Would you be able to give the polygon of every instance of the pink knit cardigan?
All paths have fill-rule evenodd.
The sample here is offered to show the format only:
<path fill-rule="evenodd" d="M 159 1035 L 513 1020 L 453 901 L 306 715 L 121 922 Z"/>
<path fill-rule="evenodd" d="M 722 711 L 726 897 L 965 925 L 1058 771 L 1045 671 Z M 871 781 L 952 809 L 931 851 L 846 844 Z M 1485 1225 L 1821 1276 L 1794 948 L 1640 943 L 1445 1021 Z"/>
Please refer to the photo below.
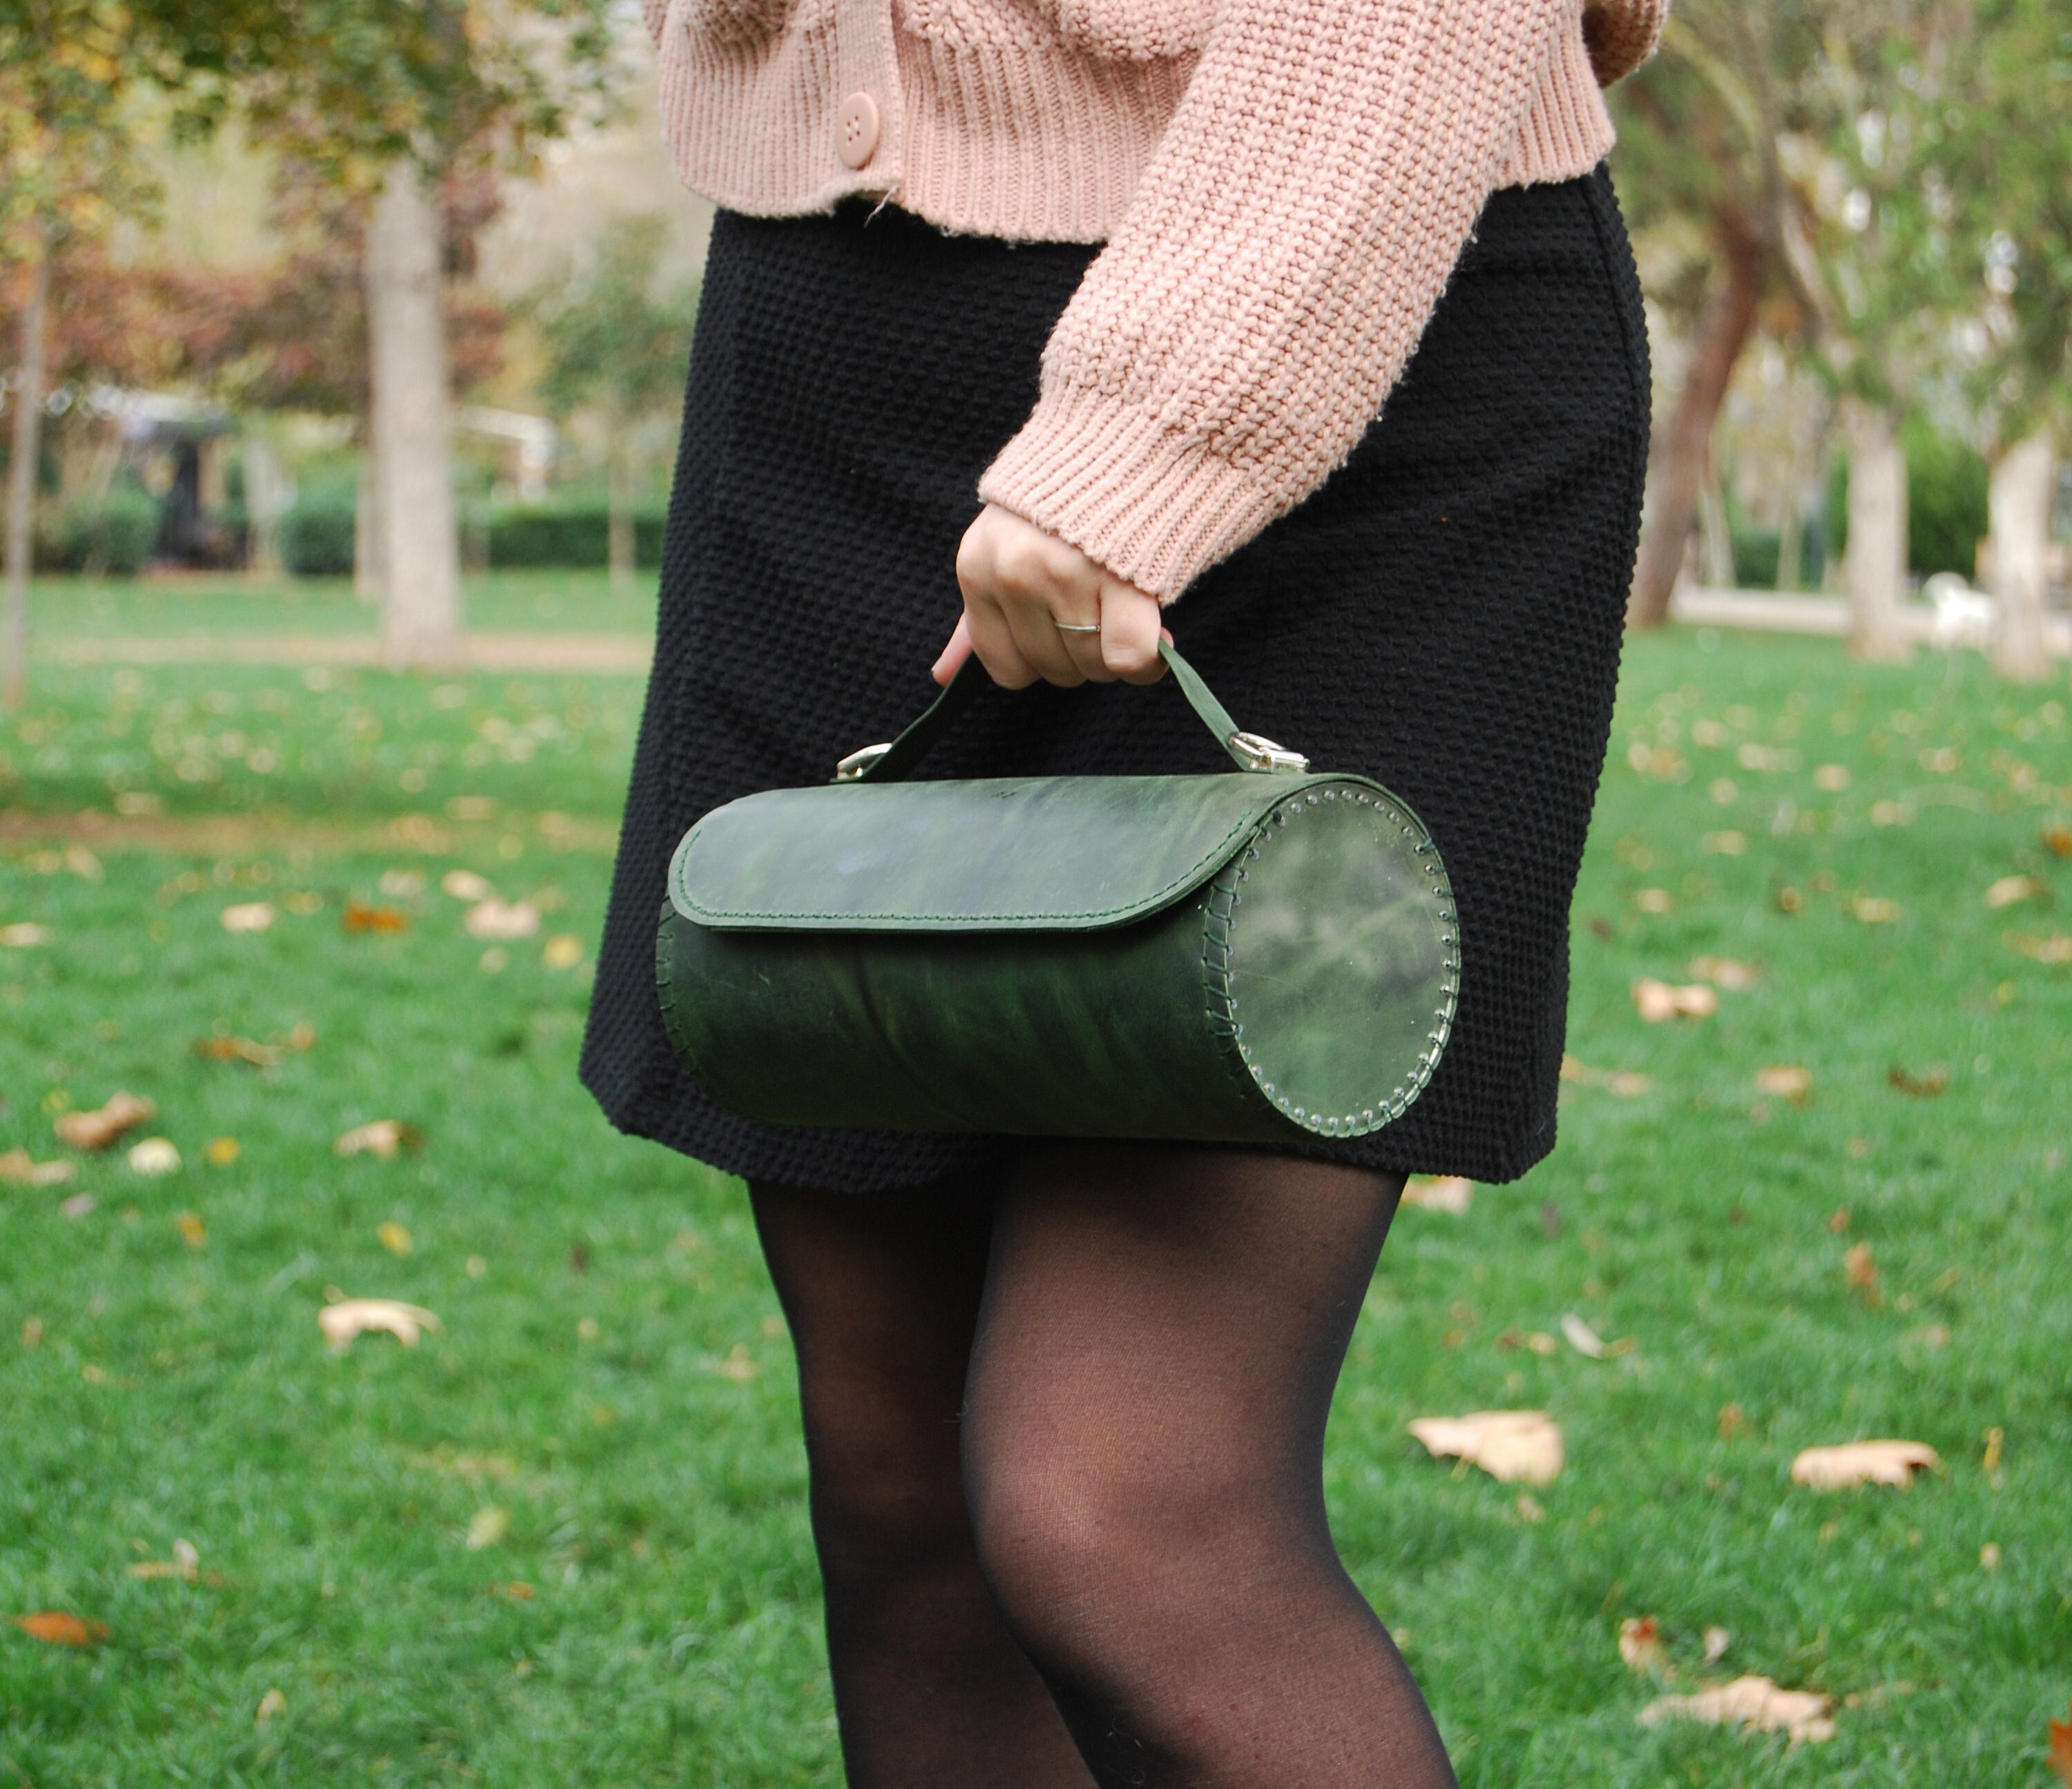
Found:
<path fill-rule="evenodd" d="M 1019 239 L 1106 242 L 1048 340 L 1036 409 L 980 479 L 979 495 L 1034 520 L 1165 601 L 1318 487 L 1355 445 L 1408 360 L 1482 205 L 1494 190 L 1586 173 L 1614 140 L 1600 88 L 1636 67 L 1654 47 L 1668 0 L 643 0 L 660 54 L 665 126 L 684 181 L 726 207 L 767 216 L 821 212 L 852 194 L 882 195 L 947 229 Z"/>

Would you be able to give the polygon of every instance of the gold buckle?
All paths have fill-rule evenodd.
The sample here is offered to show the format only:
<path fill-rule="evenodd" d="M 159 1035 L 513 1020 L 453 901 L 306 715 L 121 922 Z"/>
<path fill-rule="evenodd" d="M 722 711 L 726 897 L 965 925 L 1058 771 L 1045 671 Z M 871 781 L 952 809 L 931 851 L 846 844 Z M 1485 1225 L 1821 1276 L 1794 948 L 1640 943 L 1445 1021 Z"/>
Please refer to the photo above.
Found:
<path fill-rule="evenodd" d="M 1308 771 L 1310 763 L 1307 757 L 1256 734 L 1240 731 L 1229 735 L 1228 745 L 1242 759 L 1248 771 L 1273 773 L 1297 774 Z"/>
<path fill-rule="evenodd" d="M 866 771 L 876 765 L 891 749 L 890 742 L 882 742 L 861 748 L 841 759 L 836 767 L 834 780 L 837 782 L 861 779 Z"/>

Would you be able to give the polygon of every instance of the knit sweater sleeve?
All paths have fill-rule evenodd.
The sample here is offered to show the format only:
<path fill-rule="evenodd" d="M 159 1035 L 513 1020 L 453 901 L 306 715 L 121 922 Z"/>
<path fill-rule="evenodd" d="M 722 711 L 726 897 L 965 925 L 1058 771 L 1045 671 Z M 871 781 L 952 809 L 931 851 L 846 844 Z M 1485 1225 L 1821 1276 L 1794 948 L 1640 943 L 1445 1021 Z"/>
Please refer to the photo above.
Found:
<path fill-rule="evenodd" d="M 1069 541 L 1112 570 L 1166 601 L 1323 483 L 1355 445 L 1410 358 L 1460 251 L 1519 135 L 1537 80 L 1564 35 L 1581 32 L 1582 0 L 1222 0 L 1198 66 L 1127 212 L 1052 332 L 1035 410 L 981 479 L 980 494 Z"/>

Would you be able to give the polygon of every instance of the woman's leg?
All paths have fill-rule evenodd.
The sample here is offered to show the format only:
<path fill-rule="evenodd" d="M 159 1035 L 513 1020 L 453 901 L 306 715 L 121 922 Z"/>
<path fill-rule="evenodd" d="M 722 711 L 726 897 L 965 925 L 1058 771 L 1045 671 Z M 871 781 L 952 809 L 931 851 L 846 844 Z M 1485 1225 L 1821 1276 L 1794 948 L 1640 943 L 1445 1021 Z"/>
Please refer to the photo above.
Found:
<path fill-rule="evenodd" d="M 970 1373 L 963 1442 L 968 1497 L 985 1571 L 1011 1629 L 1046 1676 L 1099 1783 L 1213 1789 L 1439 1789 L 1454 1782 L 1439 1735 L 1400 1655 L 1340 1564 L 1328 1529 L 1320 1475 L 1324 1431 L 1337 1374 L 1402 1185 L 1396 1177 L 1266 1154 L 1157 1146 L 1071 1146 L 1032 1154 L 1009 1182 L 994 1213 L 991 1263 Z"/>
<path fill-rule="evenodd" d="M 810 1471 L 812 1521 L 823 1573 L 830 1660 L 849 1784 L 857 1789 L 1087 1789 L 1090 1780 L 1046 1687 L 1004 1626 L 978 1567 L 960 1478 L 959 1440 L 967 1367 L 986 1269 L 993 1203 L 985 1191 L 960 1185 L 857 1197 L 758 1184 L 753 1191 L 755 1219 L 796 1349 Z"/>

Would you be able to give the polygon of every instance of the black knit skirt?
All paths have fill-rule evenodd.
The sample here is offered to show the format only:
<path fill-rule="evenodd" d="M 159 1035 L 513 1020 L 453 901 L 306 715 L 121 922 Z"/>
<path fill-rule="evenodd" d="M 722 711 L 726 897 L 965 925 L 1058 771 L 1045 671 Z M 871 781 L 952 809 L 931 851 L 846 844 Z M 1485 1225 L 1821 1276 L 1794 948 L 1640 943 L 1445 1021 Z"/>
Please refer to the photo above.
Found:
<path fill-rule="evenodd" d="M 1515 1178 L 1552 1147 L 1568 985 L 1568 910 L 1608 735 L 1647 446 L 1649 384 L 1639 287 L 1610 184 L 1602 171 L 1573 182 L 1503 191 L 1490 200 L 1404 378 L 1346 463 L 1313 497 L 1193 586 L 1167 618 L 1178 641 L 1241 725 L 1302 751 L 1320 767 L 1369 774 L 1408 800 L 1433 832 L 1458 901 L 1464 967 L 1455 1029 L 1436 1076 L 1404 1119 L 1360 1140 L 1291 1139 L 1289 1151 L 1393 1170 Z M 861 1193 L 981 1167 L 1018 1146 L 1013 1138 L 761 1127 L 713 1106 L 674 1061 L 657 1012 L 653 942 L 671 851 L 698 816 L 751 791 L 826 781 L 841 755 L 897 732 L 934 694 L 928 670 L 961 610 L 952 566 L 980 474 L 1034 404 L 1042 344 L 1096 249 L 948 236 L 898 210 L 849 204 L 828 217 L 716 220 L 697 327 L 662 574 L 659 635 L 582 1059 L 583 1079 L 617 1125 L 740 1175 Z M 988 693 L 923 764 L 926 776 L 1218 771 L 1228 764 L 1170 683 Z"/>

